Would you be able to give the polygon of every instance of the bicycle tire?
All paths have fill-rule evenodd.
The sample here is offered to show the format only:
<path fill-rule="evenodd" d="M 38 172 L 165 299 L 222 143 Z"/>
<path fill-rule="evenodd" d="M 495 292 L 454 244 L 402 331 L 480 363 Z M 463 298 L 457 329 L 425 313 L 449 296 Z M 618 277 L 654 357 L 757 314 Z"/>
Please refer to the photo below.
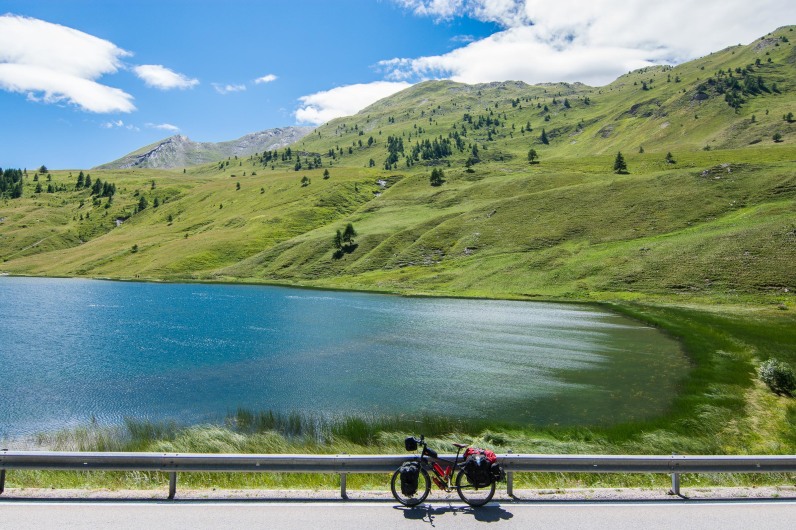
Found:
<path fill-rule="evenodd" d="M 391 490 L 394 497 L 402 505 L 411 507 L 420 504 L 426 499 L 429 494 L 431 486 L 431 481 L 426 470 L 421 468 L 418 477 L 418 487 L 416 493 L 410 496 L 403 495 L 401 491 L 400 478 L 400 470 L 396 470 L 393 475 L 391 481 Z"/>
<path fill-rule="evenodd" d="M 490 482 L 489 486 L 481 488 L 476 487 L 472 484 L 464 471 L 460 469 L 455 480 L 455 487 L 458 494 L 462 501 L 473 507 L 480 507 L 490 502 L 494 495 L 496 488 L 496 484 L 494 480 Z"/>

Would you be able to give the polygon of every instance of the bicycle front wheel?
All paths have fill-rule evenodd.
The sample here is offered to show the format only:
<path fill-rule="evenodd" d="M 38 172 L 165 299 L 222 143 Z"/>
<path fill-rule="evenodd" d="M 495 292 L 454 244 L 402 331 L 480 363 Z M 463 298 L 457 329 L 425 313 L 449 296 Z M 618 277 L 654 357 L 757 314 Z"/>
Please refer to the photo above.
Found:
<path fill-rule="evenodd" d="M 493 498 L 496 487 L 495 480 L 491 481 L 489 485 L 484 487 L 477 487 L 472 483 L 463 470 L 459 470 L 458 474 L 455 481 L 455 486 L 458 494 L 461 499 L 470 506 L 477 507 L 485 505 Z"/>
<path fill-rule="evenodd" d="M 429 494 L 431 485 L 431 481 L 427 472 L 421 468 L 419 473 L 417 489 L 415 493 L 411 495 L 404 495 L 401 489 L 401 484 L 400 469 L 393 474 L 391 482 L 391 490 L 394 497 L 397 501 L 406 506 L 415 506 L 423 502 Z"/>

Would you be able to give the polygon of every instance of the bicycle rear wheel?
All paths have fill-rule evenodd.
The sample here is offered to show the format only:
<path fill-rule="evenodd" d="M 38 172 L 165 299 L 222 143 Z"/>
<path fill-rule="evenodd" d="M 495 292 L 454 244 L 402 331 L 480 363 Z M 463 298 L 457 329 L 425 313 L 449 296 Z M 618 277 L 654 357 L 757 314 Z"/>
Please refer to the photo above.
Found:
<path fill-rule="evenodd" d="M 455 482 L 455 486 L 458 494 L 461 499 L 470 506 L 477 507 L 485 505 L 493 498 L 496 487 L 495 481 L 491 481 L 488 486 L 478 487 L 472 483 L 463 470 L 459 470 Z"/>
<path fill-rule="evenodd" d="M 421 468 L 419 472 L 417 489 L 415 493 L 411 495 L 406 495 L 401 492 L 401 483 L 400 470 L 396 470 L 392 477 L 391 484 L 391 490 L 394 497 L 397 501 L 406 506 L 415 506 L 423 502 L 427 497 L 430 491 L 431 481 L 426 470 Z"/>

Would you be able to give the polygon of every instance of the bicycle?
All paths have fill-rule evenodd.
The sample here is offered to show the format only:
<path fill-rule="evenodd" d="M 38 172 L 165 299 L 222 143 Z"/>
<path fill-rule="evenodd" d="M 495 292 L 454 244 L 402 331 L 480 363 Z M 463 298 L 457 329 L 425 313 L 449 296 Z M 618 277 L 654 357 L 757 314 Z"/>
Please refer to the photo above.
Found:
<path fill-rule="evenodd" d="M 408 451 L 417 450 L 418 445 L 422 447 L 419 459 L 416 463 L 419 467 L 417 488 L 413 494 L 406 494 L 402 491 L 401 478 L 401 468 L 395 471 L 392 477 L 391 484 L 392 493 L 396 500 L 406 506 L 415 506 L 423 502 L 429 494 L 432 480 L 437 487 L 446 492 L 450 492 L 455 489 L 462 501 L 473 507 L 478 507 L 486 504 L 493 498 L 496 487 L 496 482 L 494 478 L 485 483 L 477 483 L 469 477 L 465 470 L 465 460 L 459 462 L 459 455 L 469 444 L 454 443 L 458 453 L 453 461 L 441 458 L 436 451 L 428 447 L 422 434 L 420 438 L 410 437 L 406 438 L 405 445 Z M 454 470 L 458 470 L 454 481 Z"/>

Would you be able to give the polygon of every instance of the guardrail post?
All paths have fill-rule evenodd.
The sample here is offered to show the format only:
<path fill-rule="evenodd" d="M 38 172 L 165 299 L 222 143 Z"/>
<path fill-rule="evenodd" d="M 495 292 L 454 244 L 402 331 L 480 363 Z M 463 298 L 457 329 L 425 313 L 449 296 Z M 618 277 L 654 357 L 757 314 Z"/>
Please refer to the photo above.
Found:
<path fill-rule="evenodd" d="M 1 495 L 4 491 L 5 482 L 6 474 L 6 470 L 4 470 L 6 469 L 0 470 L 0 493 Z"/>
<path fill-rule="evenodd" d="M 674 495 L 681 496 L 680 489 L 680 478 L 679 473 L 675 472 L 671 474 L 671 489 L 669 493 L 670 495 Z M 676 453 L 672 453 L 672 456 L 674 457 L 678 455 Z M 673 462 L 673 467 L 676 465 L 673 458 Z"/>
<path fill-rule="evenodd" d="M 506 477 L 507 485 L 506 487 L 508 496 L 513 498 L 514 496 L 513 485 L 513 472 L 511 471 L 507 471 L 506 473 Z M 511 454 L 513 450 L 508 450 L 508 453 Z"/>
<path fill-rule="evenodd" d="M 347 489 L 347 473 L 340 473 L 340 494 L 342 499 L 348 500 Z M 341 453 L 342 456 L 346 456 L 348 453 Z"/>
<path fill-rule="evenodd" d="M 173 500 L 175 496 L 176 492 L 177 480 L 177 472 L 170 472 L 169 486 L 169 490 L 168 499 Z"/>

